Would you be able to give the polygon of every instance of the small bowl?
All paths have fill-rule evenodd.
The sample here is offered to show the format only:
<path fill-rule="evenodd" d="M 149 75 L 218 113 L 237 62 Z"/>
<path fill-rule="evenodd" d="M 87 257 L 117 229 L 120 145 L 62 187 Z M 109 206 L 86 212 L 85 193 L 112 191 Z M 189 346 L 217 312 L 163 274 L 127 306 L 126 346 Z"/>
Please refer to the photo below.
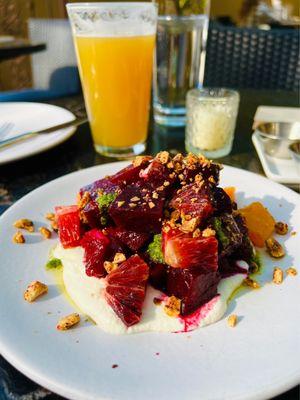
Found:
<path fill-rule="evenodd" d="M 260 136 L 262 143 L 263 143 L 265 152 L 269 155 L 273 157 L 284 159 L 291 159 L 291 154 L 289 148 L 289 146 L 295 143 L 300 140 L 300 123 L 298 122 L 291 123 L 281 122 L 266 122 L 259 124 L 256 128 L 256 130 Z"/>
<path fill-rule="evenodd" d="M 298 165 L 299 167 L 300 165 L 300 140 L 299 140 L 294 143 L 290 145 L 289 146 L 289 152 L 291 156 Z"/>

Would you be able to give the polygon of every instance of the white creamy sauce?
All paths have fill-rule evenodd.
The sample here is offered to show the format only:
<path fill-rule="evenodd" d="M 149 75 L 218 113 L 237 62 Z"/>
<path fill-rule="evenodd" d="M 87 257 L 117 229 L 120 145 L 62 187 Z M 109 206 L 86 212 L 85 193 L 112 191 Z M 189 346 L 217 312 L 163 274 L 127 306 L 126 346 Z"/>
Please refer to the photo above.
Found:
<path fill-rule="evenodd" d="M 215 322 L 223 316 L 227 308 L 227 301 L 232 293 L 242 282 L 245 277 L 245 274 L 240 273 L 221 280 L 218 286 L 218 295 L 208 303 L 196 311 L 197 317 L 193 321 L 186 324 L 183 319 L 171 317 L 166 314 L 164 310 L 164 302 L 157 306 L 153 302 L 154 297 L 162 298 L 162 293 L 148 285 L 146 295 L 143 307 L 142 317 L 139 323 L 128 328 L 123 323 L 113 310 L 107 303 L 103 295 L 105 286 L 105 280 L 87 276 L 85 272 L 85 267 L 83 262 L 84 252 L 83 247 L 79 247 L 68 249 L 64 249 L 60 244 L 54 249 L 53 256 L 60 259 L 63 265 L 63 279 L 66 291 L 71 298 L 80 309 L 84 313 L 93 319 L 98 326 L 106 332 L 116 334 L 121 334 L 151 331 L 160 332 L 180 332 L 186 330 L 192 330 L 198 327 L 202 327 Z M 247 263 L 241 261 L 239 264 L 242 268 L 248 269 Z"/>

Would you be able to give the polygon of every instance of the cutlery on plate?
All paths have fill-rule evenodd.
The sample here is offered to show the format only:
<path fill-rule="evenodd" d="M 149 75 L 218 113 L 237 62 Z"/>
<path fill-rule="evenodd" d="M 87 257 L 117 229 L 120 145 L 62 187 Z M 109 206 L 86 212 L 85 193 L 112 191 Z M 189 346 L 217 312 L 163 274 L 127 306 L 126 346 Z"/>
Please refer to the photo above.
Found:
<path fill-rule="evenodd" d="M 44 129 L 36 131 L 30 131 L 22 134 L 16 135 L 10 138 L 4 140 L 0 140 L 0 149 L 6 147 L 7 147 L 16 143 L 41 134 L 42 135 L 55 132 L 55 131 L 69 127 L 76 127 L 88 121 L 88 119 L 86 118 L 78 118 L 71 121 L 57 125 Z M 0 135 L 1 137 L 1 132 Z"/>

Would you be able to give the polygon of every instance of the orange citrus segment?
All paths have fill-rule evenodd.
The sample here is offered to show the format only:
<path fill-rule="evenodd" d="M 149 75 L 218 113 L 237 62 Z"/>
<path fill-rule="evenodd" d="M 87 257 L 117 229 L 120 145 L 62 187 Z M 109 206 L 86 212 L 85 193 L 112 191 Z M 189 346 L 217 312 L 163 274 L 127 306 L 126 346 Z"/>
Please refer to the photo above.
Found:
<path fill-rule="evenodd" d="M 235 196 L 236 188 L 234 187 L 225 187 L 224 190 L 229 197 L 230 197 L 231 201 L 235 202 L 236 200 L 235 201 Z"/>
<path fill-rule="evenodd" d="M 268 210 L 264 207 L 262 203 L 258 202 L 254 202 L 249 205 L 239 210 L 239 211 L 244 218 L 249 231 L 249 235 L 254 245 L 259 247 L 263 247 L 265 242 L 272 234 L 274 230 L 275 225 L 275 221 L 273 217 Z"/>

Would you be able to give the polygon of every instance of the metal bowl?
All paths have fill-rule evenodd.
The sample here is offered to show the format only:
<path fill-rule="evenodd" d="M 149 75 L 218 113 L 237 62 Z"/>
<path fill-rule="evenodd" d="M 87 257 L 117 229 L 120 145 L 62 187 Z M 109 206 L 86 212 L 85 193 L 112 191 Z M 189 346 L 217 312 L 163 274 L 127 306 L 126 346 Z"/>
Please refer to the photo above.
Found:
<path fill-rule="evenodd" d="M 291 156 L 298 165 L 300 166 L 300 139 L 289 146 L 289 151 Z"/>
<path fill-rule="evenodd" d="M 266 122 L 259 124 L 256 128 L 256 130 L 260 136 L 262 143 L 263 143 L 265 152 L 271 156 L 278 158 L 285 159 L 290 159 L 291 157 L 289 146 L 295 143 L 300 140 L 300 123 L 298 122 L 291 123 L 281 122 Z"/>

